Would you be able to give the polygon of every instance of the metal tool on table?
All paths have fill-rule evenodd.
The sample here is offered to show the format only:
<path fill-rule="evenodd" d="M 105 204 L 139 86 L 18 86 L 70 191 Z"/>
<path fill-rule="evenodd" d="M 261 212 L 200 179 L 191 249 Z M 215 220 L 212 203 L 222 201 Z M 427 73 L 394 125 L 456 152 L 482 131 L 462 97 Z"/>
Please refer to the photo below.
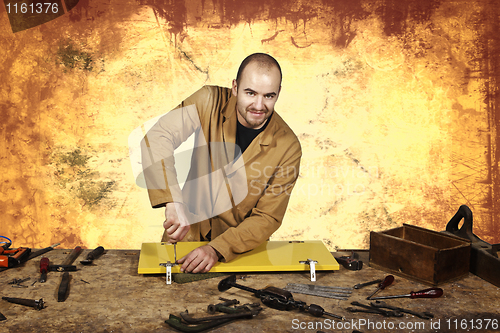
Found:
<path fill-rule="evenodd" d="M 325 311 L 321 306 L 314 304 L 308 305 L 304 302 L 294 300 L 293 295 L 288 291 L 275 287 L 270 286 L 260 290 L 253 289 L 236 283 L 236 275 L 232 275 L 220 281 L 218 285 L 218 290 L 222 292 L 234 287 L 251 292 L 257 297 L 259 297 L 262 303 L 267 306 L 279 310 L 287 310 L 298 309 L 301 311 L 307 312 L 316 317 L 321 317 L 325 315 L 342 320 L 344 320 L 343 316 L 336 315 Z"/>
<path fill-rule="evenodd" d="M 60 243 L 57 243 L 50 246 L 36 251 L 32 251 L 29 256 L 28 259 L 29 260 L 53 250 L 56 247 L 60 245 Z"/>
<path fill-rule="evenodd" d="M 14 287 L 19 287 L 26 288 L 29 286 L 23 285 L 22 284 L 22 283 L 27 281 L 30 280 L 30 277 L 26 277 L 28 278 L 20 279 L 14 279 L 10 282 L 8 284 L 12 285 Z"/>
<path fill-rule="evenodd" d="M 379 283 L 383 282 L 382 281 L 382 279 L 378 279 L 364 283 L 357 284 L 352 288 L 356 289 L 360 289 L 367 286 Z"/>
<path fill-rule="evenodd" d="M 58 288 L 58 294 L 57 292 L 58 298 L 58 302 L 64 302 L 67 298 L 69 296 L 70 282 L 71 277 L 70 276 L 68 272 L 64 272 L 62 275 L 61 281 Z"/>
<path fill-rule="evenodd" d="M 68 266 L 72 264 L 80 254 L 82 250 L 83 249 L 79 246 L 76 246 L 68 256 L 65 261 L 60 265 L 64 266 Z"/>
<path fill-rule="evenodd" d="M 172 283 L 172 279 L 171 272 L 172 267 L 178 265 L 176 257 L 176 244 L 178 243 L 173 243 L 174 251 L 174 262 L 167 261 L 166 263 L 161 263 L 158 265 L 166 267 L 166 284 L 169 285 Z"/>
<path fill-rule="evenodd" d="M 376 301 L 369 304 L 373 307 L 380 308 L 385 308 L 404 313 L 410 314 L 422 319 L 430 319 L 435 318 L 433 314 L 429 312 L 420 312 L 414 311 L 407 309 L 393 306 L 389 305 L 383 301 Z"/>
<path fill-rule="evenodd" d="M 44 304 L 43 299 L 37 300 L 27 299 L 23 298 L 3 297 L 2 298 L 2 299 L 15 304 L 23 305 L 35 308 L 35 309 L 40 310 L 44 308 Z"/>
<path fill-rule="evenodd" d="M 187 311 L 180 313 L 180 318 L 171 314 L 165 322 L 172 327 L 173 327 L 182 332 L 201 332 L 220 325 L 228 323 L 237 319 L 250 319 L 256 316 L 262 309 L 258 304 L 247 304 L 236 307 L 230 307 L 230 305 L 240 304 L 238 300 L 225 300 L 224 302 L 216 305 L 209 305 L 208 309 L 209 313 L 222 312 L 227 313 L 224 315 L 210 316 L 199 318 L 194 318 L 189 315 Z"/>
<path fill-rule="evenodd" d="M 86 260 L 83 260 L 79 262 L 84 265 L 88 265 L 92 264 L 93 260 L 97 259 L 97 258 L 103 254 L 104 250 L 105 249 L 101 246 L 99 246 L 93 250 L 89 253 L 87 255 Z"/>
<path fill-rule="evenodd" d="M 69 295 L 70 285 L 71 276 L 69 275 L 68 271 L 64 271 L 63 275 L 62 275 L 60 284 L 59 285 L 57 294 L 58 296 L 58 302 L 64 302 Z M 64 262 L 59 266 L 71 266 L 71 265 L 81 253 L 82 249 L 80 246 L 76 246 L 68 256 Z"/>
<path fill-rule="evenodd" d="M 319 262 L 311 259 L 308 259 L 304 261 L 299 261 L 299 263 L 304 264 L 306 264 L 310 266 L 310 278 L 312 282 L 315 282 L 316 280 L 316 276 L 315 265 Z"/>
<path fill-rule="evenodd" d="M 467 240 L 471 240 L 471 247 L 469 271 L 474 274 L 500 288 L 500 257 L 499 259 L 500 244 L 494 244 L 492 245 L 482 240 L 476 235 L 473 232 L 473 213 L 467 205 L 461 205 L 457 212 L 446 225 L 446 231 L 442 232 L 446 234 L 451 234 Z M 464 220 L 463 224 L 459 230 L 458 226 L 462 219 Z"/>
<path fill-rule="evenodd" d="M 404 314 L 399 311 L 393 310 L 384 310 L 378 307 L 374 307 L 372 306 L 363 304 L 355 301 L 350 304 L 358 307 L 360 308 L 349 307 L 345 309 L 350 312 L 358 312 L 369 313 L 380 314 L 386 317 L 402 317 L 403 315 Z"/>
<path fill-rule="evenodd" d="M 371 295 L 366 298 L 368 300 L 372 299 L 372 298 L 375 294 L 381 290 L 385 289 L 388 286 L 392 284 L 394 280 L 394 276 L 390 275 L 388 275 L 381 281 L 377 287 L 377 288 Z"/>
<path fill-rule="evenodd" d="M 387 299 L 400 298 L 409 298 L 413 299 L 418 298 L 437 298 L 442 296 L 444 291 L 440 288 L 428 288 L 430 289 L 426 289 L 415 292 L 412 291 L 408 294 L 401 295 L 385 296 L 375 297 L 369 299 L 371 300 Z"/>
<path fill-rule="evenodd" d="M 334 299 L 345 300 L 350 297 L 353 288 L 349 287 L 343 287 L 325 286 L 302 284 L 288 283 L 284 289 L 291 292 L 321 297 L 331 298 Z"/>
<path fill-rule="evenodd" d="M 359 259 L 359 255 L 353 251 L 352 252 L 351 256 L 347 256 L 335 257 L 336 260 L 345 268 L 351 270 L 361 270 L 363 266 L 363 262 Z"/>
<path fill-rule="evenodd" d="M 239 303 L 239 301 L 235 299 L 231 300 L 223 298 L 218 298 L 224 302 L 216 304 L 211 304 L 207 306 L 207 311 L 208 313 L 213 314 L 217 312 L 222 312 L 231 313 L 233 312 L 226 312 L 226 309 L 236 309 L 229 306 L 234 305 L 240 304 Z M 233 310 L 228 310 L 231 311 Z"/>

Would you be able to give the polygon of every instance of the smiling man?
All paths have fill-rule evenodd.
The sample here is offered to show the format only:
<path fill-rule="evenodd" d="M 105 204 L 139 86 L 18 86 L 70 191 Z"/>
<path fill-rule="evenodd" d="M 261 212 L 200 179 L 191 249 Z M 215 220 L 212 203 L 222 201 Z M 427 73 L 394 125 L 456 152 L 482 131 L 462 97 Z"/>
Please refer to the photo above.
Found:
<path fill-rule="evenodd" d="M 282 73 L 278 62 L 268 54 L 256 53 L 247 57 L 241 64 L 231 89 L 213 86 L 205 86 L 182 102 L 177 108 L 160 118 L 143 139 L 143 167 L 149 195 L 153 208 L 165 207 L 164 233 L 162 241 L 172 243 L 180 241 L 210 241 L 207 245 L 201 246 L 178 260 L 183 272 L 208 272 L 217 261 L 230 261 L 238 255 L 253 249 L 268 239 L 280 226 L 286 210 L 291 192 L 298 177 L 301 155 L 301 146 L 296 136 L 274 109 L 281 90 Z M 173 166 L 173 151 L 194 132 L 195 147 L 186 184 L 180 192 Z"/>

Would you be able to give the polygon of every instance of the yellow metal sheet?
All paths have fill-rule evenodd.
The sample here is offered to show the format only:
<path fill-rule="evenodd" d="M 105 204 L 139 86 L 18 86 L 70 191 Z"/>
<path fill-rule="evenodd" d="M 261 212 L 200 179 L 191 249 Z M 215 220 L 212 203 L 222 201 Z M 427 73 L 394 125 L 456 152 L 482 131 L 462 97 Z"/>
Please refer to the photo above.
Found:
<path fill-rule="evenodd" d="M 316 270 L 339 270 L 339 265 L 333 256 L 321 241 L 308 241 L 300 242 L 278 241 L 268 241 L 253 250 L 239 256 L 235 259 L 227 263 L 223 263 L 219 262 L 214 265 L 210 272 L 254 272 L 277 271 L 309 271 L 309 265 L 298 262 L 310 259 L 317 261 Z M 166 273 L 166 268 L 159 265 L 168 261 L 174 262 L 174 246 L 166 243 L 143 243 L 141 250 L 138 269 L 138 274 L 151 274 Z M 209 242 L 179 242 L 177 245 L 177 259 L 181 258 L 197 247 L 207 244 Z M 172 266 L 172 273 L 180 273 L 180 265 Z"/>

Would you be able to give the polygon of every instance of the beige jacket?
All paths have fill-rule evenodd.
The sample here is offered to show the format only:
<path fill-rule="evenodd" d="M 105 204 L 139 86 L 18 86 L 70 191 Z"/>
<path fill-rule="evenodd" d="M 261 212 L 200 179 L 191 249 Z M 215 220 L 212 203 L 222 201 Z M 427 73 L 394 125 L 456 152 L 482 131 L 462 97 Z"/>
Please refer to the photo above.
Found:
<path fill-rule="evenodd" d="M 148 132 L 142 144 L 144 173 L 152 207 L 162 207 L 168 202 L 183 202 L 189 210 L 194 212 L 191 227 L 184 241 L 202 241 L 211 229 L 211 240 L 209 244 L 214 248 L 228 261 L 240 254 L 253 249 L 268 239 L 280 226 L 286 210 L 291 192 L 298 177 L 301 155 L 301 146 L 296 136 L 280 116 L 274 112 L 267 127 L 252 142 L 241 156 L 234 156 L 234 145 L 237 125 L 236 100 L 229 88 L 205 86 L 182 102 L 177 108 L 163 116 Z M 194 151 L 187 182 L 181 192 L 177 181 L 173 158 L 173 151 L 194 132 L 195 134 L 195 146 L 200 148 Z M 196 181 L 205 178 L 210 174 L 210 179 L 202 183 Z M 164 234 L 162 241 L 167 241 Z"/>

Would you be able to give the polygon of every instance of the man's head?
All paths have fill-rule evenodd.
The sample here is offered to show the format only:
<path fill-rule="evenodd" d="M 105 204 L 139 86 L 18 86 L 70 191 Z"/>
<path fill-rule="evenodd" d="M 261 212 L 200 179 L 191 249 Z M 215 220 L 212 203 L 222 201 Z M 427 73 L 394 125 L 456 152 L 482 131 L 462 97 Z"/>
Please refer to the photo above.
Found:
<path fill-rule="evenodd" d="M 271 115 L 280 92 L 282 75 L 280 66 L 274 58 L 266 54 L 260 53 L 256 53 L 247 57 L 241 64 L 236 77 L 232 84 L 232 94 L 237 97 L 237 104 L 236 106 L 238 119 L 241 124 L 249 128 L 258 129 L 262 127 Z"/>

